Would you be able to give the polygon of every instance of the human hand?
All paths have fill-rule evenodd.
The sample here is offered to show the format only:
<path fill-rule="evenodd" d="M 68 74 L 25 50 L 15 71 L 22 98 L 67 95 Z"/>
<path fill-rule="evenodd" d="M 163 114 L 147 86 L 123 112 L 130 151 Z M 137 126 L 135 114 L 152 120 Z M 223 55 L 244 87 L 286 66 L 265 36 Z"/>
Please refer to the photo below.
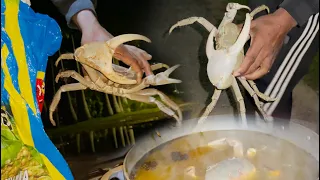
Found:
<path fill-rule="evenodd" d="M 115 51 L 114 56 L 115 58 L 120 60 L 131 67 L 137 74 L 137 80 L 140 84 L 144 71 L 147 76 L 153 74 L 149 63 L 147 62 L 153 57 L 145 51 L 134 46 L 126 45 L 119 45 Z M 97 41 L 106 41 L 114 37 L 110 33 L 101 26 L 92 12 L 88 10 L 83 10 L 73 17 L 73 21 L 77 24 L 79 28 L 82 32 L 81 44 Z"/>
<path fill-rule="evenodd" d="M 244 60 L 238 69 L 234 72 L 234 76 L 240 76 L 246 79 L 254 80 L 260 78 L 268 73 L 276 58 L 283 44 L 285 37 L 290 30 L 298 24 L 296 22 L 286 10 L 280 8 L 272 14 L 265 15 L 258 18 L 252 21 L 251 26 L 250 35 L 251 39 L 250 46 L 245 56 Z"/>

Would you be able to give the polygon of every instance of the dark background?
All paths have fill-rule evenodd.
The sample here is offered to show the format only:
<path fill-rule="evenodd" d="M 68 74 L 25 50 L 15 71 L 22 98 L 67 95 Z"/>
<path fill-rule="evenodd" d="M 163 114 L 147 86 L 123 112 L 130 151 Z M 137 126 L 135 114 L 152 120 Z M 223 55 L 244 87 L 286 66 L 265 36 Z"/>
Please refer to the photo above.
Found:
<path fill-rule="evenodd" d="M 136 33 L 144 35 L 148 37 L 152 40 L 152 44 L 141 43 L 141 47 L 153 56 L 151 63 L 162 62 L 172 66 L 178 64 L 182 65 L 170 76 L 183 80 L 181 84 L 177 85 L 177 89 L 184 92 L 182 97 L 187 101 L 194 101 L 202 104 L 210 99 L 213 92 L 213 87 L 207 78 L 206 69 L 207 59 L 205 55 L 205 44 L 209 33 L 201 26 L 197 24 L 175 30 L 170 36 L 167 33 L 170 27 L 178 21 L 185 18 L 193 16 L 201 16 L 205 18 L 216 26 L 218 26 L 217 22 L 220 22 L 224 15 L 227 0 L 142 0 L 138 1 L 124 0 L 120 1 L 100 0 L 98 2 L 96 10 L 100 24 L 108 30 L 114 36 L 127 33 Z M 62 31 L 75 33 L 75 41 L 78 47 L 82 35 L 76 30 L 72 30 L 67 27 L 65 19 L 57 10 L 50 0 L 32 0 L 32 8 L 37 12 L 47 14 L 58 21 Z M 172 92 L 176 86 L 168 86 L 160 87 L 168 93 Z M 239 11 L 239 16 L 241 21 L 243 12 Z M 61 53 L 67 51 L 62 48 Z"/>

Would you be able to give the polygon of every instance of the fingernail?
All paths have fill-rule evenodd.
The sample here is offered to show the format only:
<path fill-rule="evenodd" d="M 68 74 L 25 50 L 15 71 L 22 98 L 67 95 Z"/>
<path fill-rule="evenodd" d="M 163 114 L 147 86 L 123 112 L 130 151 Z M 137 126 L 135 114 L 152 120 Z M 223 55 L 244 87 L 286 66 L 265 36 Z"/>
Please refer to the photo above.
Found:
<path fill-rule="evenodd" d="M 147 58 L 150 59 L 152 58 L 152 55 L 148 54 L 147 53 Z"/>
<path fill-rule="evenodd" d="M 235 76 L 239 76 L 241 74 L 239 72 L 235 72 L 234 75 Z"/>
<path fill-rule="evenodd" d="M 245 80 L 247 79 L 243 76 L 239 77 L 244 80 Z"/>

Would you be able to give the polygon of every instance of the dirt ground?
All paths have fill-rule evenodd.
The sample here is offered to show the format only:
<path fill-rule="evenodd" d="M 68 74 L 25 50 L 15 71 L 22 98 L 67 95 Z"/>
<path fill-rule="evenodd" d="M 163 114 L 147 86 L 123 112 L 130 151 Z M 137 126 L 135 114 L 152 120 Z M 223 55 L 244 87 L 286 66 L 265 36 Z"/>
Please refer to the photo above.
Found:
<path fill-rule="evenodd" d="M 315 131 L 317 131 L 319 118 L 319 94 L 305 83 L 306 82 L 302 81 L 295 87 L 293 94 L 293 104 L 292 119 L 293 121 L 305 126 Z"/>

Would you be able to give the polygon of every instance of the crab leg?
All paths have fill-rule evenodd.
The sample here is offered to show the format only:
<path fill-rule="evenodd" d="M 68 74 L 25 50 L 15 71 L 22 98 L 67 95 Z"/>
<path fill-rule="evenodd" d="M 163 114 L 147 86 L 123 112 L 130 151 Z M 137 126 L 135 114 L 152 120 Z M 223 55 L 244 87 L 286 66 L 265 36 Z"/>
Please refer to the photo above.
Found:
<path fill-rule="evenodd" d="M 124 94 L 123 96 L 132 100 L 133 100 L 146 103 L 151 103 L 156 104 L 159 109 L 166 114 L 175 118 L 177 122 L 178 125 L 182 124 L 181 123 L 181 119 L 176 115 L 174 111 L 167 107 L 162 103 L 154 98 L 155 97 L 150 96 L 146 96 L 137 94 Z"/>
<path fill-rule="evenodd" d="M 264 10 L 267 10 L 268 15 L 270 12 L 269 8 L 265 5 L 262 5 L 258 7 L 253 10 L 253 11 L 249 14 L 253 17 L 260 12 Z"/>
<path fill-rule="evenodd" d="M 209 21 L 202 17 L 190 17 L 179 21 L 170 28 L 169 33 L 170 35 L 175 28 L 184 26 L 193 24 L 193 23 L 197 22 L 206 28 L 209 32 L 213 30 L 216 27 L 209 22 Z"/>
<path fill-rule="evenodd" d="M 57 83 L 60 78 L 67 78 L 71 77 L 92 90 L 96 90 L 100 89 L 94 84 L 96 83 L 93 83 L 87 80 L 78 73 L 76 71 L 72 70 L 66 70 L 68 71 L 64 71 L 59 73 L 58 74 L 55 79 L 55 80 Z"/>
<path fill-rule="evenodd" d="M 71 77 L 87 87 L 87 88 L 101 92 L 118 96 L 122 95 L 124 93 L 129 93 L 124 91 L 126 91 L 126 89 L 118 88 L 111 86 L 102 81 L 99 80 L 101 80 L 100 77 L 96 77 L 91 73 L 90 79 L 89 80 L 89 76 L 82 77 L 80 74 L 75 71 L 71 70 L 67 70 L 69 71 L 60 72 L 56 77 L 56 83 L 60 77 L 66 78 Z M 144 88 L 146 86 L 141 86 L 141 88 Z M 91 69 L 86 69 L 89 70 Z"/>
<path fill-rule="evenodd" d="M 152 65 L 151 66 L 151 70 L 153 71 L 163 68 L 169 69 L 170 68 L 167 64 L 161 63 L 157 63 Z"/>
<path fill-rule="evenodd" d="M 145 95 L 150 96 L 158 95 L 165 104 L 176 111 L 177 111 L 179 119 L 180 120 L 182 120 L 182 113 L 178 105 L 174 102 L 167 96 L 163 93 L 159 91 L 156 89 L 151 88 L 149 89 L 145 89 L 140 91 L 134 94 L 137 94 L 147 96 Z"/>
<path fill-rule="evenodd" d="M 66 70 L 68 71 L 59 72 L 56 77 L 55 80 L 56 83 L 58 83 L 59 79 L 62 78 L 67 78 L 71 77 L 79 81 L 79 80 L 74 77 L 78 75 L 80 76 L 80 74 L 77 74 L 79 73 L 73 70 Z"/>
<path fill-rule="evenodd" d="M 252 98 L 253 98 L 256 105 L 258 109 L 266 121 L 268 118 L 268 117 L 264 110 L 263 110 L 261 106 L 261 102 L 260 102 L 256 93 L 250 86 L 247 81 L 240 78 L 238 78 L 238 79 L 244 87 L 249 93 Z"/>
<path fill-rule="evenodd" d="M 232 89 L 233 89 L 235 96 L 239 104 L 240 113 L 243 124 L 246 125 L 247 123 L 246 116 L 246 112 L 244 100 L 240 90 L 237 82 L 235 78 L 233 77 Z"/>
<path fill-rule="evenodd" d="M 147 84 L 156 86 L 158 85 L 162 85 L 176 83 L 181 83 L 182 81 L 177 79 L 169 78 L 169 75 L 176 69 L 181 65 L 174 65 L 176 66 L 171 67 L 165 71 L 157 74 L 155 75 L 150 75 L 145 78 L 145 80 Z"/>
<path fill-rule="evenodd" d="M 56 126 L 56 124 L 54 120 L 53 119 L 53 112 L 55 111 L 58 104 L 61 98 L 61 94 L 62 92 L 73 91 L 82 90 L 87 89 L 87 87 L 80 83 L 75 83 L 73 84 L 69 84 L 61 86 L 58 91 L 57 91 L 49 108 L 49 118 L 53 126 Z"/>
<path fill-rule="evenodd" d="M 144 78 L 141 83 L 131 89 L 123 89 L 123 93 L 127 94 L 130 93 L 138 92 L 138 91 L 150 86 L 151 85 L 157 86 L 158 85 L 162 85 L 176 83 L 181 83 L 181 80 L 169 78 L 169 76 L 175 69 L 179 67 L 179 65 L 178 65 L 171 67 L 165 71 L 157 74 L 155 75 L 150 75 Z M 167 65 L 163 64 L 161 64 L 165 67 Z M 156 68 L 156 66 L 153 67 Z"/>
<path fill-rule="evenodd" d="M 116 65 L 113 64 L 113 67 L 117 72 L 120 71 L 128 73 L 128 74 L 135 74 L 135 73 L 132 69 L 131 67 L 127 69 L 128 68 L 126 68 Z M 163 63 L 157 63 L 150 66 L 150 67 L 152 71 L 153 71 L 163 68 L 169 69 L 170 67 L 167 65 Z M 134 77 L 132 75 L 130 76 Z"/>
<path fill-rule="evenodd" d="M 75 58 L 74 59 L 74 54 L 72 53 L 68 53 L 64 54 L 61 54 L 57 60 L 56 59 L 55 66 L 58 66 L 58 64 L 62 59 L 69 60 L 74 60 Z"/>
<path fill-rule="evenodd" d="M 228 12 L 232 11 L 236 11 L 242 9 L 248 9 L 250 11 L 251 10 L 250 7 L 246 6 L 247 5 L 242 5 L 238 3 L 228 3 L 226 7 L 226 11 Z"/>
<path fill-rule="evenodd" d="M 198 124 L 204 123 L 206 119 L 215 106 L 220 96 L 221 92 L 221 90 L 217 89 L 215 89 L 214 94 L 213 94 L 211 103 L 208 105 L 205 111 L 198 121 Z"/>
<path fill-rule="evenodd" d="M 224 26 L 228 23 L 234 22 L 233 21 L 236 15 L 238 10 L 243 9 L 245 9 L 243 8 L 250 10 L 248 11 L 252 10 L 247 6 L 236 3 L 228 3 L 226 7 L 226 11 L 225 15 L 218 28 L 219 29 Z"/>
<path fill-rule="evenodd" d="M 134 94 L 123 94 L 121 93 L 119 88 L 115 88 L 117 89 L 117 95 L 129 98 L 129 99 L 139 101 L 141 102 L 152 103 L 156 104 L 159 108 L 160 110 L 169 115 L 172 116 L 180 123 L 182 119 L 182 114 L 180 108 L 164 94 L 161 92 L 155 89 L 148 89 L 140 91 Z M 100 88 L 93 83 L 87 80 L 79 74 L 72 70 L 68 71 L 61 72 L 56 76 L 56 80 L 57 82 L 59 78 L 64 77 L 71 77 L 80 82 L 81 83 L 78 83 L 83 85 L 84 89 L 88 88 L 102 92 L 110 94 L 115 94 L 114 90 L 116 89 L 106 84 L 103 88 Z M 62 86 L 57 93 L 56 96 L 58 97 L 58 101 L 57 102 L 55 101 L 56 104 L 52 103 L 51 107 L 52 106 L 53 112 L 58 103 L 61 95 L 59 95 L 58 92 L 61 94 L 60 90 L 61 88 L 62 92 L 69 91 L 82 90 L 80 89 L 68 90 L 62 89 L 65 86 Z M 164 105 L 160 102 L 156 100 L 150 95 L 159 95 L 162 100 L 170 107 L 178 112 L 178 116 L 169 108 Z M 125 91 L 122 93 L 126 93 Z M 147 99 L 145 95 L 147 95 Z M 144 86 L 140 87 L 143 88 Z"/>
<path fill-rule="evenodd" d="M 274 101 L 278 98 L 272 98 L 266 95 L 259 91 L 259 90 L 253 80 L 248 80 L 248 82 L 253 89 L 256 94 L 262 99 L 266 101 Z"/>

